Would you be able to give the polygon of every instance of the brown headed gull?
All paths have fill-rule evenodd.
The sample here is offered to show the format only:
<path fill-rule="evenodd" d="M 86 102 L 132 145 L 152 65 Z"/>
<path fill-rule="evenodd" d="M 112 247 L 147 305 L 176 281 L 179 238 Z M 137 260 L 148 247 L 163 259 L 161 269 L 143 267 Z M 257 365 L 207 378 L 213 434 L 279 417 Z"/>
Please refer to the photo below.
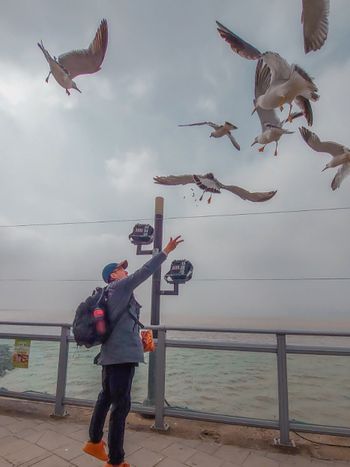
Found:
<path fill-rule="evenodd" d="M 81 92 L 73 80 L 76 76 L 83 74 L 91 74 L 100 70 L 106 52 L 108 41 L 108 30 L 107 21 L 103 18 L 93 40 L 87 49 L 75 50 L 62 54 L 58 58 L 52 57 L 44 47 L 43 42 L 37 44 L 42 51 L 50 67 L 50 72 L 46 79 L 47 83 L 51 73 L 58 83 L 65 89 L 67 94 L 70 95 L 69 89 L 74 89 Z"/>
<path fill-rule="evenodd" d="M 332 190 L 339 188 L 342 181 L 350 172 L 350 149 L 347 147 L 331 141 L 321 141 L 317 135 L 304 127 L 300 127 L 299 130 L 305 142 L 314 150 L 318 152 L 328 153 L 333 156 L 332 160 L 325 166 L 323 170 L 339 166 L 338 170 L 331 184 Z"/>
<path fill-rule="evenodd" d="M 257 107 L 257 113 L 261 123 L 262 133 L 256 137 L 251 145 L 259 144 L 264 145 L 259 148 L 259 152 L 263 152 L 266 145 L 272 142 L 275 142 L 275 150 L 274 155 L 277 156 L 278 142 L 282 135 L 295 133 L 293 131 L 289 131 L 283 128 L 284 121 L 279 120 L 274 109 L 267 110 Z M 255 96 L 254 105 L 257 98 L 266 92 L 266 81 L 265 76 L 270 74 L 269 68 L 263 64 L 263 60 L 259 59 L 256 67 L 255 88 Z M 303 112 L 299 112 L 291 114 L 292 120 L 303 115 Z"/>
<path fill-rule="evenodd" d="M 208 125 L 214 129 L 215 130 L 210 133 L 210 137 L 219 138 L 223 136 L 227 135 L 230 140 L 234 146 L 237 150 L 240 150 L 240 146 L 233 136 L 232 137 L 231 131 L 236 129 L 239 127 L 237 127 L 231 123 L 226 121 L 223 125 L 220 125 L 207 121 L 203 122 L 201 122 L 189 124 L 184 124 L 178 125 L 179 127 L 194 126 Z"/>
<path fill-rule="evenodd" d="M 166 176 L 158 176 L 154 177 L 154 182 L 158 184 L 167 185 L 184 185 L 193 183 L 203 190 L 203 193 L 200 199 L 201 201 L 205 192 L 216 193 L 220 193 L 222 188 L 223 189 L 227 190 L 245 200 L 248 200 L 254 202 L 263 202 L 269 200 L 275 195 L 277 191 L 261 192 L 250 192 L 238 186 L 226 185 L 223 184 L 216 179 L 212 173 L 208 173 L 204 175 L 186 175 L 172 176 L 174 175 Z M 207 202 L 211 203 L 211 195 Z"/>
<path fill-rule="evenodd" d="M 292 120 L 291 115 L 293 100 L 299 105 L 305 106 L 305 99 L 316 101 L 319 97 L 317 93 L 318 90 L 311 78 L 302 68 L 295 64 L 291 65 L 277 53 L 271 52 L 262 53 L 257 49 L 236 35 L 220 23 L 216 22 L 220 36 L 227 42 L 236 53 L 245 58 L 252 60 L 256 60 L 261 58 L 270 70 L 270 76 L 266 76 L 266 92 L 257 98 L 254 111 L 259 107 L 266 110 L 270 110 L 278 107 L 282 110 L 285 103 L 289 104 L 289 108 L 288 121 Z"/>
<path fill-rule="evenodd" d="M 304 48 L 306 54 L 311 51 L 316 51 L 322 47 L 327 38 L 328 32 L 328 20 L 330 4 L 330 0 L 302 0 L 302 15 L 301 20 L 303 24 Z"/>

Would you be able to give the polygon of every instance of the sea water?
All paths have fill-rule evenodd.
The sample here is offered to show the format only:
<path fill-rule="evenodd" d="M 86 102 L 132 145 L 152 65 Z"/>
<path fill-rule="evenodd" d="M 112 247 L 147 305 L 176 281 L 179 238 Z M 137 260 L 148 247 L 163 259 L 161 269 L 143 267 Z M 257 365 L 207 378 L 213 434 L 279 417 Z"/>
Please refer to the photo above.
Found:
<path fill-rule="evenodd" d="M 278 419 L 277 368 L 276 354 L 271 353 L 261 353 L 196 349 L 166 348 L 166 403 L 171 406 L 235 416 L 274 420 Z M 350 427 L 350 357 L 299 355 L 288 355 L 287 360 L 290 419 L 311 423 Z M 15 391 L 34 391 L 54 395 L 56 390 L 59 343 L 31 341 L 29 364 L 27 369 L 16 368 L 7 372 L 0 379 L 0 386 L 4 389 Z M 66 397 L 95 400 L 101 387 L 101 367 L 93 364 L 93 359 L 99 348 L 81 349 L 70 343 L 66 393 Z M 170 338 L 199 339 L 256 343 L 275 343 L 275 337 L 262 335 L 257 336 L 247 335 L 185 333 L 178 335 L 168 333 Z M 132 401 L 142 403 L 147 397 L 148 359 L 146 353 L 146 364 L 140 364 L 136 371 L 132 391 Z M 287 340 L 291 343 L 350 347 L 350 338 L 320 338 L 299 337 Z M 8 341 L 9 346 L 13 348 L 14 341 Z"/>

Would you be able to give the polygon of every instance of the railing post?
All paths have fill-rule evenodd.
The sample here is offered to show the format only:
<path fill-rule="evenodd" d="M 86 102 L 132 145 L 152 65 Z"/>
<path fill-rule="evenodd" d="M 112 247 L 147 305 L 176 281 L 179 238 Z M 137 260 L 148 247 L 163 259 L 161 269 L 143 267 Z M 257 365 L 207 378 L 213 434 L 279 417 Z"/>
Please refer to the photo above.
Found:
<path fill-rule="evenodd" d="M 165 391 L 166 362 L 166 331 L 164 328 L 158 330 L 158 337 L 156 350 L 155 387 L 155 423 L 152 425 L 152 429 L 159 431 L 166 431 L 170 428 L 164 421 L 164 413 Z"/>
<path fill-rule="evenodd" d="M 276 438 L 274 441 L 276 445 L 287 447 L 293 447 L 295 446 L 294 442 L 289 439 L 289 417 L 288 394 L 287 360 L 286 347 L 286 335 L 278 332 L 277 337 L 277 365 L 278 387 L 279 416 L 280 438 Z"/>
<path fill-rule="evenodd" d="M 50 416 L 57 417 L 62 417 L 67 415 L 64 404 L 67 376 L 68 358 L 69 346 L 69 342 L 68 338 L 70 334 L 70 330 L 69 326 L 61 326 L 61 333 L 59 355 L 58 365 L 57 380 L 55 407 L 53 414 Z"/>

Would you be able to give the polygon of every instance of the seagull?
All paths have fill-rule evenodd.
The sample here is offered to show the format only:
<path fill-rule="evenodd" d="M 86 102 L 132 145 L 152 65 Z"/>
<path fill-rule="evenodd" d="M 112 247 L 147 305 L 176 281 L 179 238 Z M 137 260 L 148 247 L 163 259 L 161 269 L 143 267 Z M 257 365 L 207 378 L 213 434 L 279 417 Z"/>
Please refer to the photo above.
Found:
<path fill-rule="evenodd" d="M 217 21 L 218 31 L 221 37 L 233 48 L 231 49 L 246 59 L 253 60 L 263 59 L 264 63 L 269 67 L 271 75 L 266 77 L 266 92 L 257 98 L 253 112 L 259 107 L 266 110 L 270 110 L 278 107 L 282 110 L 285 103 L 289 104 L 289 108 L 288 121 L 292 121 L 291 113 L 294 100 L 299 105 L 304 103 L 305 99 L 316 101 L 319 99 L 318 90 L 312 79 L 302 68 L 295 64 L 289 65 L 287 61 L 277 53 L 273 52 L 266 52 L 262 53 L 250 44 L 246 42 L 227 28 Z"/>
<path fill-rule="evenodd" d="M 333 156 L 330 162 L 324 167 L 323 171 L 329 168 L 340 166 L 335 176 L 332 181 L 331 186 L 333 191 L 338 188 L 345 177 L 350 174 L 350 149 L 347 147 L 332 141 L 321 141 L 317 135 L 304 127 L 300 127 L 299 130 L 305 142 L 315 151 L 328 153 Z"/>
<path fill-rule="evenodd" d="M 177 125 L 180 127 L 193 126 L 208 125 L 214 129 L 215 130 L 211 132 L 210 137 L 219 138 L 223 136 L 227 135 L 230 140 L 234 146 L 237 150 L 240 150 L 240 146 L 233 136 L 232 137 L 231 131 L 236 129 L 239 127 L 237 127 L 231 123 L 226 121 L 223 125 L 219 125 L 211 122 L 205 121 L 206 122 L 201 122 L 189 124 L 185 124 Z"/>
<path fill-rule="evenodd" d="M 58 58 L 52 57 L 45 48 L 42 41 L 38 45 L 42 51 L 50 67 L 50 71 L 45 81 L 48 82 L 51 73 L 61 87 L 65 88 L 67 95 L 70 95 L 69 89 L 74 89 L 81 93 L 73 79 L 77 76 L 83 74 L 91 74 L 100 70 L 106 52 L 108 41 L 108 28 L 106 19 L 103 18 L 93 40 L 87 49 L 75 50 L 62 54 Z"/>
<path fill-rule="evenodd" d="M 311 51 L 315 51 L 321 48 L 327 39 L 328 31 L 328 20 L 330 5 L 330 0 L 302 0 L 302 15 L 301 20 L 303 24 L 304 50 L 306 54 Z"/>
<path fill-rule="evenodd" d="M 274 109 L 266 110 L 258 107 L 257 112 L 261 123 L 262 133 L 256 137 L 251 145 L 252 146 L 258 143 L 264 145 L 259 148 L 259 152 L 263 152 L 266 145 L 272 142 L 275 142 L 275 150 L 274 155 L 277 156 L 278 144 L 279 140 L 283 134 L 291 134 L 295 132 L 283 129 L 283 125 L 286 121 L 285 120 L 281 122 L 278 118 Z M 258 97 L 266 92 L 266 81 L 265 76 L 271 75 L 268 66 L 263 64 L 263 60 L 259 59 L 256 67 L 255 88 L 255 96 L 254 105 Z M 303 115 L 303 112 L 299 112 L 291 114 L 292 120 Z"/>
<path fill-rule="evenodd" d="M 275 195 L 277 191 L 261 192 L 250 192 L 240 187 L 231 185 L 225 185 L 220 182 L 214 177 L 213 173 L 208 173 L 204 175 L 182 175 L 176 176 L 172 175 L 168 176 L 158 176 L 154 177 L 154 182 L 158 184 L 167 185 L 184 185 L 194 183 L 204 191 L 199 201 L 201 201 L 205 192 L 216 193 L 220 193 L 222 188 L 223 189 L 227 190 L 245 200 L 248 200 L 254 202 L 263 202 L 269 200 Z M 211 202 L 212 195 L 209 196 L 208 203 Z"/>

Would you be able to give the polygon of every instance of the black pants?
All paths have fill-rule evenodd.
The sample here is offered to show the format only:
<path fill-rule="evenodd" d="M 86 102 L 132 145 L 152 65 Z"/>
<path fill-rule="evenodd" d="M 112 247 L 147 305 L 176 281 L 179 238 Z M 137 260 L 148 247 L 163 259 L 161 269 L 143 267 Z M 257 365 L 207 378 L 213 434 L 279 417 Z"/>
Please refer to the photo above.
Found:
<path fill-rule="evenodd" d="M 123 447 L 124 442 L 125 420 L 130 410 L 131 402 L 130 392 L 133 378 L 135 371 L 135 363 L 127 363 L 125 364 L 119 364 L 103 366 L 102 373 L 102 388 L 95 405 L 93 414 L 91 419 L 89 431 L 90 441 L 96 443 L 100 442 L 103 436 L 103 430 L 104 424 L 108 411 L 111 407 L 109 426 L 108 442 L 109 452 L 109 464 L 118 464 L 123 462 L 125 454 Z"/>

